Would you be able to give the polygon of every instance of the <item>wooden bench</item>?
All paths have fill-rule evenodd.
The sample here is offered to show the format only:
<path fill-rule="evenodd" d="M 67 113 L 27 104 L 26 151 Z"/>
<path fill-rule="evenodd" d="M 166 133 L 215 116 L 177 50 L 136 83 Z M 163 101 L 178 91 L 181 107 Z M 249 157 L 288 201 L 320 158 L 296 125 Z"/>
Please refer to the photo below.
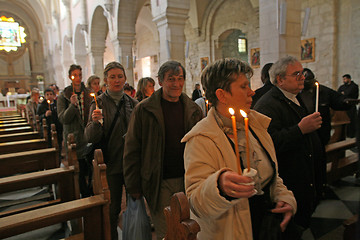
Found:
<path fill-rule="evenodd" d="M 24 118 L 20 118 L 22 119 L 8 120 L 0 120 L 0 124 L 4 124 L 17 123 L 23 123 L 28 121 Z"/>
<path fill-rule="evenodd" d="M 0 155 L 0 166 L 1 164 L 0 173 L 0 177 L 4 177 L 13 175 L 19 173 L 24 173 L 37 171 L 46 169 L 50 169 L 59 167 L 60 165 L 58 157 L 58 150 L 55 148 L 44 148 L 46 149 L 41 149 L 21 152 L 5 154 Z"/>
<path fill-rule="evenodd" d="M 10 128 L 0 129 L 0 135 L 4 135 L 17 133 L 28 132 L 33 132 L 33 128 L 30 126 L 23 126 L 25 127 L 20 127 Z"/>
<path fill-rule="evenodd" d="M 33 139 L 37 139 L 41 137 L 40 136 L 39 132 L 19 132 L 21 133 L 16 133 L 0 135 L 0 143 L 3 143 L 17 141 Z"/>
<path fill-rule="evenodd" d="M 94 170 L 94 175 L 93 179 L 94 183 L 94 190 L 95 196 L 76 200 L 26 212 L 6 217 L 0 218 L 0 238 L 4 238 L 13 236 L 30 231 L 74 219 L 83 218 L 82 233 L 71 237 L 71 239 L 100 240 L 110 240 L 110 231 L 109 208 L 110 194 L 106 178 L 106 166 L 103 162 L 101 151 L 101 150 L 95 152 L 95 158 L 93 162 Z"/>
<path fill-rule="evenodd" d="M 331 111 L 332 119 L 331 126 L 333 130 L 333 132 L 329 141 L 329 145 L 330 143 L 334 143 L 346 139 L 346 128 L 349 123 L 350 125 L 350 120 L 346 112 L 347 111 L 332 111 L 334 110 Z"/>
<path fill-rule="evenodd" d="M 10 123 L 0 124 L 0 129 L 13 128 L 18 127 L 31 126 L 26 122 L 20 122 L 16 123 Z"/>
<path fill-rule="evenodd" d="M 358 173 L 359 170 L 357 166 L 358 162 L 358 153 L 353 153 L 347 156 L 346 157 L 345 151 L 356 146 L 356 138 L 351 138 L 353 139 L 348 139 L 328 144 L 325 148 L 328 163 L 327 164 L 327 180 L 329 184 L 343 177 Z"/>
<path fill-rule="evenodd" d="M 5 154 L 17 152 L 22 151 L 27 151 L 41 149 L 48 148 L 49 144 L 45 139 L 29 139 L 31 140 L 26 140 L 16 141 L 12 142 L 0 143 L 0 152 L 1 154 Z"/>
<path fill-rule="evenodd" d="M 170 205 L 164 209 L 164 213 L 166 218 L 167 227 L 167 231 L 165 236 L 165 240 L 194 240 L 197 238 L 197 234 L 200 230 L 199 224 L 194 220 L 190 219 L 190 209 L 188 200 L 186 196 L 183 192 L 178 192 L 173 195 L 170 201 Z"/>

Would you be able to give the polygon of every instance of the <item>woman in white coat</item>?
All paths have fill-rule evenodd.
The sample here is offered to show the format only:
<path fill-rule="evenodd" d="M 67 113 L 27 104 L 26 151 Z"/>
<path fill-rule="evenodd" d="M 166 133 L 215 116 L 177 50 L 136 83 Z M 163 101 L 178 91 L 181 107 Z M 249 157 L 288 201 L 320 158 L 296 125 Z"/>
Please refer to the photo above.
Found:
<path fill-rule="evenodd" d="M 212 105 L 207 117 L 198 123 L 182 140 L 186 145 L 184 154 L 185 168 L 185 184 L 186 192 L 190 202 L 193 218 L 200 224 L 201 230 L 198 235 L 198 239 L 261 239 L 262 235 L 273 234 L 265 229 L 264 224 L 272 221 L 262 221 L 272 219 L 270 212 L 278 216 L 274 219 L 279 219 L 275 226 L 266 226 L 279 231 L 275 234 L 282 235 L 296 210 L 296 201 L 292 193 L 284 185 L 282 179 L 278 176 L 276 156 L 272 140 L 267 131 L 267 127 L 271 121 L 268 117 L 250 109 L 254 93 L 249 87 L 249 80 L 253 73 L 251 67 L 246 63 L 236 59 L 222 59 L 208 66 L 202 73 L 201 80 L 206 93 L 206 97 Z M 246 144 L 243 118 L 240 114 L 240 108 L 248 114 L 250 129 L 249 133 L 250 159 L 250 166 L 257 171 L 257 176 L 253 178 L 240 175 L 237 168 L 237 160 L 234 150 L 234 144 L 238 144 L 241 158 L 241 166 L 246 168 Z M 234 108 L 236 117 L 238 141 L 234 141 L 231 118 L 228 108 Z"/>

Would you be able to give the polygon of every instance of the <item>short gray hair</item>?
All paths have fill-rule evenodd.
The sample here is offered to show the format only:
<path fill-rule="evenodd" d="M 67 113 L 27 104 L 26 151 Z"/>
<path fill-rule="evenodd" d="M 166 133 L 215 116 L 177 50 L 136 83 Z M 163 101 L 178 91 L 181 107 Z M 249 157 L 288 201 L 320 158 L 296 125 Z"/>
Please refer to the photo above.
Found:
<path fill-rule="evenodd" d="M 269 74 L 270 74 L 271 82 L 275 85 L 277 85 L 277 76 L 279 76 L 281 78 L 283 78 L 286 74 L 287 69 L 288 65 L 293 64 L 300 61 L 295 57 L 291 56 L 287 56 L 280 59 L 275 63 L 274 63 L 270 69 Z"/>

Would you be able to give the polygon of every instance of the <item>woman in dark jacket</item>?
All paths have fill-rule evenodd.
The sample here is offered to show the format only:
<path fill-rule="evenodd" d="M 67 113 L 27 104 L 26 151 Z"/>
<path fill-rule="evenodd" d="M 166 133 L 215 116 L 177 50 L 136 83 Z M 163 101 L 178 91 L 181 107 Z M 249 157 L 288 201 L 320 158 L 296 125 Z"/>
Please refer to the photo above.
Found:
<path fill-rule="evenodd" d="M 123 89 L 126 79 L 125 71 L 122 65 L 117 62 L 111 62 L 105 67 L 104 74 L 104 80 L 108 87 L 104 94 L 97 98 L 97 104 L 93 101 L 90 109 L 89 120 L 85 130 L 85 136 L 88 142 L 95 144 L 100 142 L 104 145 L 103 149 L 104 160 L 107 165 L 107 178 L 111 195 L 110 212 L 111 235 L 113 239 L 118 239 L 117 230 L 118 217 L 121 210 L 122 192 L 124 181 L 122 163 L 124 148 L 124 136 L 127 131 L 127 126 L 133 109 L 138 102 L 124 93 Z"/>

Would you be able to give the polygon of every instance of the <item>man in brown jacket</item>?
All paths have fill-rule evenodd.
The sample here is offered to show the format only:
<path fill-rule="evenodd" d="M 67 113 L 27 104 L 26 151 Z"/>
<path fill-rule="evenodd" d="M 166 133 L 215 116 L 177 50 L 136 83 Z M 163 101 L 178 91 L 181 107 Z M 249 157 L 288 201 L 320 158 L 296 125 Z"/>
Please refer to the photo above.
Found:
<path fill-rule="evenodd" d="M 202 117 L 202 111 L 187 95 L 182 92 L 186 74 L 184 68 L 179 62 L 173 61 L 168 61 L 161 66 L 158 73 L 159 83 L 162 88 L 158 90 L 150 97 L 138 104 L 135 108 L 129 124 L 129 128 L 125 140 L 125 149 L 123 161 L 125 184 L 128 193 L 134 198 L 145 197 L 149 205 L 158 240 L 165 236 L 166 230 L 166 223 L 163 211 L 164 207 L 169 205 L 170 199 L 173 194 L 177 192 L 184 191 L 184 163 L 183 156 L 185 144 L 180 142 L 182 138 Z"/>

